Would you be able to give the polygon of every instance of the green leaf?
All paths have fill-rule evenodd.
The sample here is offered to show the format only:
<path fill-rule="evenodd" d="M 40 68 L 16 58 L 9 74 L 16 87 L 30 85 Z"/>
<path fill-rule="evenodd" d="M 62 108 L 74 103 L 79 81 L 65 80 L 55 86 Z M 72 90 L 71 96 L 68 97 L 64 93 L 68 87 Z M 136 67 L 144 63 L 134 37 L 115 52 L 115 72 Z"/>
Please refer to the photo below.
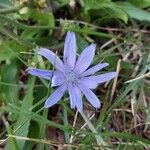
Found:
<path fill-rule="evenodd" d="M 16 139 L 12 137 L 11 138 L 10 136 L 9 141 L 11 145 L 11 148 L 8 146 L 5 147 L 5 150 L 8 149 L 9 150 L 10 149 L 15 150 L 19 150 Z M 6 129 L 8 134 L 12 135 L 13 133 L 11 128 L 8 122 L 6 122 Z"/>
<path fill-rule="evenodd" d="M 137 7 L 141 8 L 145 8 L 150 7 L 150 0 L 130 0 L 128 1 Z"/>
<path fill-rule="evenodd" d="M 23 125 L 15 134 L 19 136 L 25 136 L 25 138 L 28 134 L 30 123 L 31 120 L 26 116 L 22 113 L 20 113 L 18 117 L 17 121 L 15 125 L 15 129 L 16 128 L 22 125 L 23 124 Z M 33 91 L 34 87 L 35 79 L 36 78 L 32 77 L 30 79 L 29 77 L 28 84 L 29 85 L 30 85 L 26 92 L 26 94 L 23 100 L 21 107 L 22 110 L 27 110 L 32 106 L 33 102 Z M 18 144 L 19 148 L 22 150 L 24 149 L 25 141 L 19 141 Z M 27 119 L 28 121 L 24 124 L 24 123 Z"/>
<path fill-rule="evenodd" d="M 129 69 L 131 70 L 134 69 L 134 65 L 126 61 L 122 61 L 121 64 L 121 68 L 126 69 L 130 70 Z"/>
<path fill-rule="evenodd" d="M 52 28 L 56 27 L 55 26 L 55 22 L 53 14 L 50 12 L 41 12 L 33 10 L 31 11 L 30 9 L 30 11 L 35 13 L 33 14 L 35 15 L 28 13 L 28 19 L 31 18 L 36 21 L 38 25 L 42 26 L 46 26 L 50 28 L 48 28 L 43 30 L 37 29 L 25 29 L 21 35 L 21 39 L 22 38 L 25 40 L 29 40 L 38 44 L 39 45 L 43 45 L 44 43 L 44 46 L 46 42 L 48 42 L 51 37 L 48 36 L 50 36 L 52 32 Z"/>
<path fill-rule="evenodd" d="M 36 139 L 38 137 L 39 131 L 39 127 L 37 122 L 31 120 L 31 121 L 28 133 L 28 137 L 31 137 Z M 27 149 L 25 150 L 31 150 L 35 144 L 35 142 L 27 141 L 26 142 L 24 147 Z"/>
<path fill-rule="evenodd" d="M 47 14 L 46 12 L 44 13 L 39 14 L 39 16 L 38 21 L 39 25 L 48 25 L 50 27 L 54 27 L 55 25 L 54 18 L 53 14 L 49 12 Z"/>
<path fill-rule="evenodd" d="M 15 59 L 12 60 L 8 63 L 10 64 L 6 64 L 1 68 L 0 77 L 1 75 L 0 91 L 0 95 L 3 100 L 6 100 L 6 103 L 11 103 L 9 102 L 16 104 L 16 105 L 18 104 L 19 94 L 19 88 L 18 86 L 14 86 L 16 85 L 18 81 L 19 75 L 20 72 L 19 72 L 21 65 L 20 61 L 19 61 Z"/>
<path fill-rule="evenodd" d="M 111 0 L 98 0 L 96 1 L 86 0 L 84 5 L 85 9 L 85 11 L 87 11 L 93 9 L 98 9 L 104 7 L 101 5 L 104 5 L 111 2 Z"/>
<path fill-rule="evenodd" d="M 150 106 L 149 104 L 148 109 L 146 118 L 146 122 L 149 123 L 149 124 L 146 124 L 145 126 L 145 130 L 149 129 L 147 128 L 150 127 L 150 110 Z"/>
<path fill-rule="evenodd" d="M 0 25 L 0 33 L 4 34 L 4 36 L 5 34 L 7 38 L 8 37 L 14 40 L 20 44 L 22 45 L 22 44 L 26 46 L 31 48 L 32 46 L 32 48 L 36 46 L 32 43 L 28 41 L 26 41 L 20 38 L 19 35 L 14 32 L 15 31 L 10 30 L 6 27 L 4 27 L 1 23 Z"/>
<path fill-rule="evenodd" d="M 117 18 L 123 20 L 126 24 L 128 20 L 128 18 L 127 13 L 121 9 L 114 3 L 109 3 L 111 4 L 106 4 L 104 7 L 105 11 L 108 12 L 108 16 L 112 17 L 113 18 Z"/>
<path fill-rule="evenodd" d="M 13 5 L 15 1 L 16 0 L 0 0 L 0 8 L 1 6 L 5 7 L 9 7 Z"/>
<path fill-rule="evenodd" d="M 120 138 L 124 138 L 128 140 L 129 141 L 133 141 L 138 142 L 139 141 L 145 144 L 149 144 L 150 146 L 150 140 L 147 139 L 142 137 L 130 134 L 125 132 L 120 132 L 122 133 L 118 132 L 109 132 L 111 133 L 107 133 L 104 135 L 109 136 Z"/>
<path fill-rule="evenodd" d="M 33 102 L 33 92 L 35 80 L 35 77 L 31 77 L 30 79 L 29 77 L 28 84 L 31 86 L 27 89 L 26 93 L 26 97 L 25 95 L 21 108 L 22 110 L 26 110 L 30 108 L 32 106 Z M 21 127 L 23 128 L 19 128 L 21 129 L 16 133 L 17 135 L 26 136 L 28 135 L 28 132 L 30 124 L 30 119 L 27 117 L 22 115 L 24 114 L 20 113 L 20 115 L 18 117 L 17 124 L 16 122 L 16 127 L 19 127 L 17 126 L 22 125 L 28 118 L 28 122 Z M 21 150 L 22 148 L 23 150 L 25 143 L 25 141 L 21 141 L 23 142 L 19 142 L 18 144 Z"/>
<path fill-rule="evenodd" d="M 88 126 L 91 131 L 95 134 L 95 139 L 96 137 L 97 143 L 98 145 L 107 146 L 107 143 L 103 140 L 102 136 L 98 133 L 94 126 L 88 118 L 84 113 L 85 112 L 80 112 L 81 115 Z"/>
<path fill-rule="evenodd" d="M 21 38 L 28 40 L 30 40 L 34 39 L 34 36 L 39 32 L 38 28 L 37 30 L 29 29 L 25 29 L 21 35 Z"/>
<path fill-rule="evenodd" d="M 136 19 L 140 21 L 149 21 L 150 23 L 150 13 L 143 10 L 139 8 L 138 8 L 131 4 L 126 2 L 120 2 L 118 3 L 119 5 L 117 6 L 120 6 L 120 9 L 124 10 L 130 17 Z"/>
<path fill-rule="evenodd" d="M 31 118 L 31 119 L 40 123 L 41 122 L 46 122 L 46 124 L 52 127 L 54 127 L 64 131 L 69 132 L 70 131 L 71 133 L 70 129 L 71 131 L 71 127 L 70 126 L 66 127 L 53 121 L 48 120 L 47 118 L 42 118 L 44 117 L 38 114 L 36 113 L 38 112 L 34 113 L 26 110 L 23 110 L 19 107 L 12 104 L 10 104 L 10 108 L 12 112 L 19 114 L 20 112 L 24 115 L 28 117 L 26 118 Z"/>
<path fill-rule="evenodd" d="M 18 55 L 20 55 L 20 52 L 25 51 L 29 50 L 28 49 L 27 47 L 21 44 L 20 44 L 17 42 L 13 40 L 8 40 L 4 42 L 1 43 L 3 44 L 0 44 L 0 61 L 4 61 L 10 59 L 12 59 L 16 57 L 16 53 Z M 6 44 L 7 46 L 7 47 L 5 46 Z"/>
<path fill-rule="evenodd" d="M 53 0 L 52 3 L 53 3 L 53 7 L 56 9 L 60 9 L 59 8 L 64 6 L 68 4 L 70 1 L 71 0 L 62 0 L 64 1 L 60 0 Z"/>
<path fill-rule="evenodd" d="M 76 41 L 78 49 L 77 52 L 80 53 L 84 50 L 84 48 L 88 46 L 89 45 L 87 41 L 83 38 L 77 34 L 76 37 Z"/>
<path fill-rule="evenodd" d="M 38 125 L 40 126 L 39 133 L 39 138 L 40 138 L 44 139 L 45 137 L 45 136 L 46 122 L 42 122 Z M 43 150 L 44 148 L 44 144 L 43 143 L 39 143 L 37 146 L 37 149 L 39 150 Z M 47 108 L 46 110 L 45 108 L 43 111 L 43 118 L 47 118 L 48 112 Z"/>
<path fill-rule="evenodd" d="M 85 3 L 85 12 L 90 11 L 88 10 L 101 10 L 105 12 L 103 14 L 107 14 L 109 18 L 117 18 L 123 20 L 126 24 L 128 20 L 128 17 L 125 11 L 120 8 L 116 3 L 112 2 L 109 0 L 95 1 L 87 0 Z M 98 12 L 97 13 L 99 12 L 99 16 L 102 15 L 100 12 L 101 11 L 96 11 Z"/>
<path fill-rule="evenodd" d="M 30 119 L 27 118 L 29 117 L 23 116 L 25 115 L 20 112 L 18 116 L 17 123 L 16 121 L 15 128 L 18 128 L 20 125 L 21 127 L 15 134 L 15 135 L 24 136 L 26 137 L 28 134 L 28 132 L 30 124 Z M 28 110 L 28 108 L 32 106 L 33 100 L 33 90 L 35 79 L 36 78 L 31 78 L 28 80 L 28 84 L 30 84 L 30 87 L 28 88 L 26 94 L 27 92 L 26 96 L 25 96 L 21 106 L 22 111 L 23 110 Z M 18 143 L 17 141 L 17 146 L 18 144 L 19 149 L 23 150 L 24 144 L 25 146 L 25 141 L 19 141 Z M 5 148 L 5 150 L 10 150 L 11 148 L 11 146 L 9 142 L 8 142 Z M 27 122 L 24 125 L 24 123 L 26 120 Z M 16 104 L 15 106 L 17 106 Z M 23 123 L 23 127 L 22 125 Z"/>

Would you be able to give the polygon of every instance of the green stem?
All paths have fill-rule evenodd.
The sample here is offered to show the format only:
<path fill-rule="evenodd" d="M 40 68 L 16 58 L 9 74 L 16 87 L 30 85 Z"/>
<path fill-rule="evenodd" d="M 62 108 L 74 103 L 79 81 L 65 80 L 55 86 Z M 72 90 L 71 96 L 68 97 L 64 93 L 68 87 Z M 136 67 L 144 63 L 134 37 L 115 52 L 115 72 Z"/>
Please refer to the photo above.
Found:
<path fill-rule="evenodd" d="M 13 150 L 19 150 L 19 147 L 18 147 L 16 139 L 12 137 L 11 138 L 10 136 L 9 141 Z M 6 127 L 6 128 L 8 135 L 10 134 L 14 134 L 13 133 L 12 129 L 7 121 L 3 116 L 2 119 Z M 1 143 L 0 142 L 0 144 L 1 144 Z M 5 146 L 5 148 L 6 148 L 6 147 Z"/>
<path fill-rule="evenodd" d="M 0 14 L 0 21 L 10 23 L 15 26 L 21 29 L 36 29 L 34 30 L 41 29 L 54 29 L 58 27 L 43 26 L 37 25 L 31 26 L 19 23 L 18 21 L 10 19 L 10 18 Z M 60 30 L 60 27 L 59 28 Z"/>
<path fill-rule="evenodd" d="M 37 29 L 35 30 L 40 29 L 44 29 L 42 30 L 46 29 L 50 30 L 51 29 L 60 29 L 64 28 L 60 26 L 61 27 L 57 27 L 41 26 L 37 25 L 31 26 L 22 24 L 14 20 L 10 19 L 10 18 L 3 15 L 0 15 L 0 21 L 5 22 L 12 23 L 10 24 L 14 25 L 19 28 L 24 29 L 34 29 L 32 30 Z M 75 32 L 87 34 L 92 35 L 103 37 L 112 38 L 121 39 L 119 40 L 124 40 L 124 38 L 113 35 L 107 34 L 108 33 L 98 32 L 90 29 L 86 30 L 84 29 L 70 28 L 66 28 L 64 29 L 68 31 L 69 30 Z"/>
<path fill-rule="evenodd" d="M 26 46 L 32 48 L 30 47 L 35 48 L 35 45 L 30 42 L 24 40 L 19 37 L 19 36 L 12 32 L 8 30 L 0 24 L 0 32 L 7 36 L 8 36 L 21 44 L 25 45 Z"/>
<path fill-rule="evenodd" d="M 64 105 L 64 110 L 63 108 L 64 112 L 64 116 L 63 118 L 64 126 L 68 127 L 66 126 L 68 126 L 68 121 L 67 108 L 65 104 Z M 69 136 L 68 132 L 65 132 L 65 137 L 66 143 L 69 143 Z"/>
<path fill-rule="evenodd" d="M 97 141 L 97 144 L 100 146 L 107 146 L 107 145 L 104 141 L 103 139 L 99 134 L 91 122 L 84 113 L 85 112 L 80 112 L 81 115 L 84 120 L 88 126 L 91 131 L 95 134 L 95 137 Z"/>
<path fill-rule="evenodd" d="M 13 7 L 2 9 L 1 8 L 0 13 L 7 14 L 5 13 L 9 14 L 7 13 L 12 13 L 17 11 L 24 7 L 26 5 L 22 4 L 21 5 Z"/>
<path fill-rule="evenodd" d="M 41 122 L 40 127 L 39 137 L 40 139 L 44 139 L 45 137 L 45 136 L 46 122 Z M 39 143 L 37 147 L 38 150 L 43 150 L 44 148 L 44 144 L 43 143 Z M 43 114 L 43 118 L 47 119 L 45 118 L 47 118 L 48 110 L 49 109 L 44 109 Z"/>

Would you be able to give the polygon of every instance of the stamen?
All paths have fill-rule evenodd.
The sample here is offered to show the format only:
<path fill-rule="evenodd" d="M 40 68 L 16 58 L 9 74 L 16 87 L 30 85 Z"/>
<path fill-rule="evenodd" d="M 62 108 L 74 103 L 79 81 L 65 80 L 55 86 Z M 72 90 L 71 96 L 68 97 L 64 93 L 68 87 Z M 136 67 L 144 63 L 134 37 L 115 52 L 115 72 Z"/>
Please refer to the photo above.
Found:
<path fill-rule="evenodd" d="M 71 71 L 67 71 L 65 74 L 65 77 L 67 82 L 73 83 L 78 81 L 78 76 L 73 70 L 69 70 Z"/>

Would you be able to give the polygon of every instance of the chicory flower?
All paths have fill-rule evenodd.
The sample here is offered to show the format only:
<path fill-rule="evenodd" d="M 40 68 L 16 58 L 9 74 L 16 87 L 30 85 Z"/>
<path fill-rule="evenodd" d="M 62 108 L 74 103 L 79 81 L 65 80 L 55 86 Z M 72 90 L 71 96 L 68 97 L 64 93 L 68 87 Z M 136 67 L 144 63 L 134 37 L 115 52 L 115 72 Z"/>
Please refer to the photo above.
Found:
<path fill-rule="evenodd" d="M 37 53 L 49 60 L 50 63 L 54 65 L 55 69 L 55 71 L 45 70 L 29 67 L 27 70 L 29 74 L 40 77 L 45 79 L 50 80 L 52 79 L 51 83 L 51 87 L 57 87 L 57 88 L 50 96 L 46 101 L 44 107 L 48 108 L 52 106 L 58 102 L 62 97 L 64 95 L 65 91 L 68 91 L 70 99 L 70 104 L 71 108 L 77 108 L 80 113 L 83 109 L 82 96 L 83 93 L 87 99 L 90 103 L 90 104 L 96 108 L 100 108 L 101 104 L 99 99 L 97 97 L 93 92 L 92 89 L 95 89 L 98 85 L 99 84 L 108 81 L 117 76 L 117 72 L 111 72 L 103 74 L 95 75 L 94 74 L 99 72 L 102 69 L 108 66 L 110 64 L 106 63 L 101 63 L 89 68 L 93 60 L 95 54 L 96 46 L 95 44 L 92 44 L 85 48 L 78 58 L 77 60 L 76 49 L 76 40 L 75 33 L 69 31 L 67 34 L 65 41 L 64 47 L 64 51 L 63 62 L 57 55 L 56 57 L 55 53 L 45 48 L 40 48 L 39 52 Z"/>

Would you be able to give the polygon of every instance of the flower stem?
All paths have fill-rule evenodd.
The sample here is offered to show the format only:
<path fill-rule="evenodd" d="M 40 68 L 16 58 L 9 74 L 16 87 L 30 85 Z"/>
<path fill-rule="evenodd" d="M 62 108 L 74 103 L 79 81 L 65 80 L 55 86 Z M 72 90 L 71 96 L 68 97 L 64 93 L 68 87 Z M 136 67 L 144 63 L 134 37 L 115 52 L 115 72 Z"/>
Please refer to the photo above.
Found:
<path fill-rule="evenodd" d="M 63 119 L 64 123 L 64 126 L 68 126 L 68 121 L 67 108 L 65 104 L 64 105 L 64 115 Z M 66 143 L 70 143 L 69 142 L 70 137 L 69 139 L 69 133 L 67 132 L 65 132 L 65 139 Z"/>
<path fill-rule="evenodd" d="M 84 112 L 80 112 L 81 115 L 84 120 L 89 128 L 95 135 L 96 141 L 97 139 L 97 144 L 100 146 L 107 146 L 107 145 L 104 141 L 102 137 L 103 136 L 100 136 L 93 125 L 85 114 Z"/>

